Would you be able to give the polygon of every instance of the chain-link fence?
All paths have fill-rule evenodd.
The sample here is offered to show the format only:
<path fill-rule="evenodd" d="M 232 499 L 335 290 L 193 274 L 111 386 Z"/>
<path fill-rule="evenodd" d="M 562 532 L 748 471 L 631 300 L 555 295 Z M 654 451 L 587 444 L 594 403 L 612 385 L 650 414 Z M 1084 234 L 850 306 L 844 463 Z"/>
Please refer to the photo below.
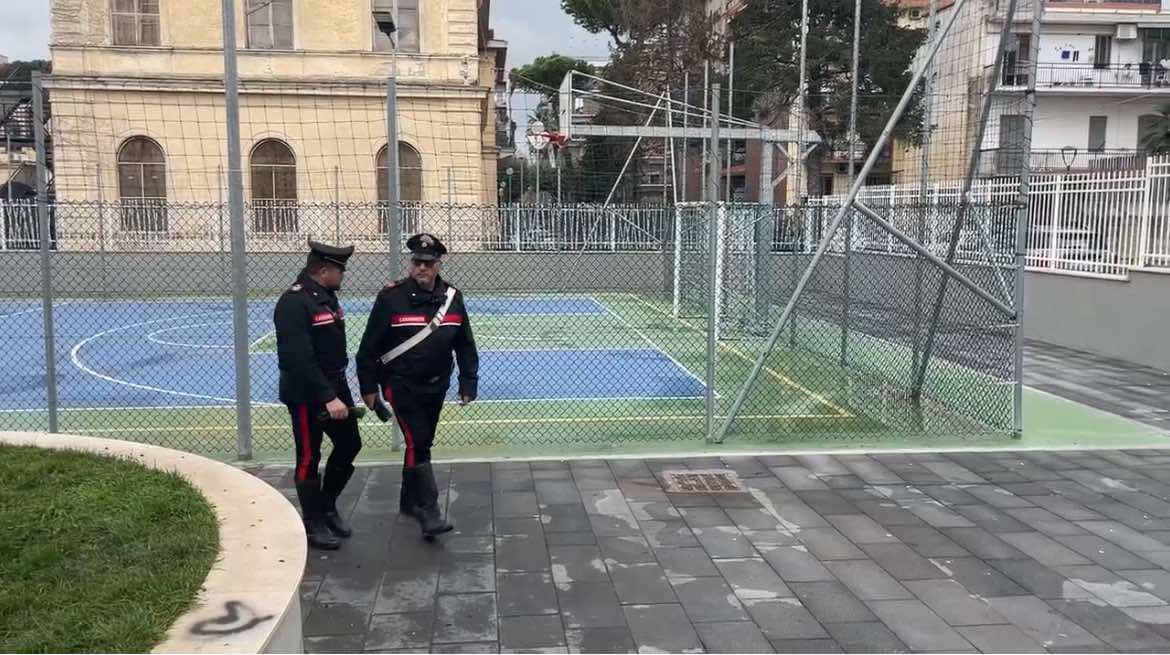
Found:
<path fill-rule="evenodd" d="M 442 275 L 464 290 L 482 360 L 480 401 L 468 407 L 448 407 L 440 441 L 454 450 L 503 451 L 704 440 L 708 413 L 721 421 L 812 252 L 810 240 L 824 230 L 825 208 L 689 204 L 676 207 L 545 207 L 413 205 L 402 208 L 404 234 L 420 228 L 435 233 L 451 247 Z M 141 206 L 61 201 L 47 207 L 58 225 L 47 261 L 53 321 L 46 326 L 38 277 L 41 253 L 9 249 L 0 265 L 12 285 L 0 311 L 13 339 L 17 372 L 4 391 L 3 428 L 47 430 L 51 403 L 62 431 L 109 435 L 226 456 L 237 449 L 230 259 L 218 227 L 226 208 L 217 204 L 159 204 L 149 230 L 141 230 Z M 841 252 L 820 265 L 731 435 L 776 441 L 816 437 L 846 438 L 907 432 L 969 435 L 1003 433 L 1011 430 L 1012 332 L 962 290 L 949 292 L 942 315 L 939 343 L 921 402 L 911 402 L 909 393 L 940 274 L 929 265 L 903 253 L 857 251 L 852 266 L 849 324 L 843 323 Z M 393 274 L 386 234 L 377 231 L 385 206 L 351 204 L 289 207 L 291 231 L 251 230 L 248 235 L 248 364 L 252 388 L 252 451 L 280 452 L 287 448 L 287 418 L 276 396 L 278 374 L 271 316 L 275 300 L 301 270 L 307 238 L 357 244 L 342 294 L 353 353 L 376 292 Z M 55 399 L 45 385 L 45 327 L 51 327 L 55 359 Z M 372 448 L 391 448 L 392 430 L 374 422 L 365 429 Z M 993 289 L 999 268 L 971 261 L 965 269 Z M 717 306 L 714 360 L 709 359 L 707 314 Z M 944 229 L 956 213 L 936 207 L 928 219 Z M 716 264 L 711 266 L 708 227 L 719 226 Z M 266 208 L 248 208 L 249 226 L 264 224 Z M 776 237 L 799 224 L 800 240 Z M 908 221 L 924 215 L 916 208 L 902 208 Z M 707 405 L 707 385 L 713 385 L 716 404 Z M 717 282 L 714 301 L 707 294 L 712 275 Z"/>

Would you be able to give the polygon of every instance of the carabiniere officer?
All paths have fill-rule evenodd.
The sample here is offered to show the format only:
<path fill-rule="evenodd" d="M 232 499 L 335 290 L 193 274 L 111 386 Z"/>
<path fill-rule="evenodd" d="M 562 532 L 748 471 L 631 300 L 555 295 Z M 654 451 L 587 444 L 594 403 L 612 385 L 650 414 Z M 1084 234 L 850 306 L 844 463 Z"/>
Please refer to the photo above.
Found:
<path fill-rule="evenodd" d="M 353 463 L 362 446 L 356 417 L 349 414 L 354 402 L 345 376 L 348 363 L 344 314 L 336 294 L 341 287 L 347 261 L 354 251 L 353 246 L 339 247 L 317 243 L 309 240 L 310 252 L 306 265 L 290 288 L 282 294 L 275 307 L 274 318 L 279 367 L 279 398 L 287 407 L 292 420 L 296 455 L 295 484 L 309 543 L 313 547 L 333 550 L 340 546 L 339 537 L 349 537 L 353 531 L 338 512 L 337 500 L 354 472 Z M 318 472 L 323 434 L 328 434 L 333 444 L 322 481 Z"/>
<path fill-rule="evenodd" d="M 356 357 L 360 391 L 367 406 L 375 409 L 379 388 L 394 413 L 405 442 L 404 464 L 399 513 L 418 519 L 424 536 L 431 538 L 454 528 L 442 518 L 438 503 L 438 490 L 431 462 L 431 449 L 454 368 L 453 356 L 458 365 L 458 395 L 460 404 L 466 405 L 476 399 L 478 379 L 478 356 L 462 293 L 440 277 L 441 257 L 448 251 L 438 238 L 426 233 L 413 236 L 406 243 L 412 255 L 408 278 L 387 284 L 377 296 Z"/>

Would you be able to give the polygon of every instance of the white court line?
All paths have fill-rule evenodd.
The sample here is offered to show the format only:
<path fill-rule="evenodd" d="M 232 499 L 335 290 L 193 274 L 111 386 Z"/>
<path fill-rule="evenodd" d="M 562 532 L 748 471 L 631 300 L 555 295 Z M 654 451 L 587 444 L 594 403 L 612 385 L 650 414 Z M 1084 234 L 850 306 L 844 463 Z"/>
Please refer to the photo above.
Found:
<path fill-rule="evenodd" d="M 80 351 L 84 346 L 93 341 L 111 334 L 144 326 L 185 319 L 202 318 L 228 313 L 229 309 L 224 311 L 159 319 L 126 325 L 96 333 L 76 343 L 70 351 L 71 363 L 83 372 L 108 382 L 133 388 L 171 395 L 235 404 L 236 399 L 178 391 L 131 382 L 103 374 L 87 366 L 80 358 Z"/>
<path fill-rule="evenodd" d="M 29 314 L 42 312 L 43 308 L 42 305 L 25 310 L 23 310 L 7 314 L 0 315 L 0 319 L 11 318 Z M 71 302 L 61 302 L 52 304 L 55 311 L 58 308 L 71 304 Z"/>
<path fill-rule="evenodd" d="M 151 332 L 146 335 L 146 340 L 160 345 L 182 347 L 187 348 L 210 349 L 222 350 L 233 348 L 229 345 L 209 344 L 200 344 L 184 342 L 171 341 L 159 338 L 158 335 L 168 332 L 191 328 L 223 325 L 226 323 L 220 322 L 210 322 L 176 326 L 158 330 Z"/>
<path fill-rule="evenodd" d="M 591 301 L 596 303 L 612 316 L 616 318 L 651 346 L 653 350 L 657 351 L 664 356 L 676 366 L 701 385 L 703 389 L 707 388 L 706 382 L 692 372 L 671 355 L 663 349 L 638 328 L 615 312 L 609 307 L 590 297 Z"/>
<path fill-rule="evenodd" d="M 275 327 L 274 329 L 269 330 L 263 334 L 258 338 L 249 344 L 249 351 L 256 347 L 271 336 L 275 334 Z"/>

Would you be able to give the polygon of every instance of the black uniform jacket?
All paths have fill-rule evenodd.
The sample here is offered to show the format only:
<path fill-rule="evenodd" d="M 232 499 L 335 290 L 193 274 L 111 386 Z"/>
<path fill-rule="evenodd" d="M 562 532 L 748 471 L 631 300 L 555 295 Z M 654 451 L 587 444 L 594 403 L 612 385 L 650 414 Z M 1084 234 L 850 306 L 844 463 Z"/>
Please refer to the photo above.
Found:
<path fill-rule="evenodd" d="M 292 286 L 282 294 L 273 311 L 279 363 L 279 396 L 281 401 L 290 404 L 323 404 L 343 395 L 342 388 L 346 385 L 345 372 L 348 362 L 344 315 L 334 292 L 324 288 L 303 271 Z"/>
<path fill-rule="evenodd" d="M 440 278 L 436 278 L 435 289 L 430 292 L 423 289 L 411 278 L 386 285 L 377 296 L 356 357 L 359 384 L 362 395 L 377 393 L 379 384 L 385 385 L 392 381 L 420 393 L 445 393 L 450 384 L 450 377 L 454 368 L 452 352 L 459 365 L 459 394 L 474 399 L 477 393 L 479 361 L 477 351 L 462 294 L 458 290 L 441 324 L 428 338 L 385 366 L 379 360 L 383 355 L 424 328 L 443 305 L 448 284 Z"/>

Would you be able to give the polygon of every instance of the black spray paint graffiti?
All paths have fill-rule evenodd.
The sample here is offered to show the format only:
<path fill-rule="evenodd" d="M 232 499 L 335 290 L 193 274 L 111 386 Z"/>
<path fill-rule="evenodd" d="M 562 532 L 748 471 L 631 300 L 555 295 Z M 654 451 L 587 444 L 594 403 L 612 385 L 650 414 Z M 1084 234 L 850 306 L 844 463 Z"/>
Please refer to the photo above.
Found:
<path fill-rule="evenodd" d="M 261 624 L 274 618 L 275 615 L 259 616 L 250 607 L 239 601 L 229 601 L 224 604 L 224 614 L 218 617 L 201 621 L 195 624 L 190 631 L 193 635 L 208 636 L 219 636 L 236 634 L 245 632 Z"/>

